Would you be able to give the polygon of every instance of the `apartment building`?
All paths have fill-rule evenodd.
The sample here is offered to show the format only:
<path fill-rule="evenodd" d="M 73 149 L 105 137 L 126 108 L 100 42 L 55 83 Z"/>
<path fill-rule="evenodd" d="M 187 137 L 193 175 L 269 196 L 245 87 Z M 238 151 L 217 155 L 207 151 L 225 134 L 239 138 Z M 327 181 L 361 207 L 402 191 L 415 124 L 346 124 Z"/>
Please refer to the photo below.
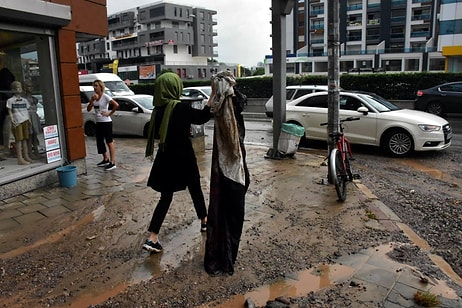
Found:
<path fill-rule="evenodd" d="M 79 57 L 78 61 L 81 72 L 99 72 L 108 70 L 118 74 L 123 80 L 128 80 L 132 83 L 145 82 L 151 82 L 161 70 L 170 70 L 177 73 L 182 79 L 201 79 L 210 78 L 211 74 L 222 69 L 215 59 L 219 56 L 214 49 L 218 45 L 213 41 L 217 33 L 213 28 L 218 24 L 214 17 L 217 12 L 213 10 L 170 3 L 160 2 L 128 10 L 108 16 L 108 37 L 78 44 L 78 51 Z"/>
<path fill-rule="evenodd" d="M 340 69 L 341 73 L 362 72 L 411 72 L 434 71 L 460 71 L 462 63 L 462 0 L 339 0 L 339 27 Z M 291 16 L 287 18 L 287 34 L 291 36 L 287 48 L 287 72 L 298 74 L 310 73 L 327 74 L 328 62 L 328 2 L 321 0 L 300 0 L 295 3 Z M 266 56 L 265 71 L 271 73 L 272 57 Z"/>

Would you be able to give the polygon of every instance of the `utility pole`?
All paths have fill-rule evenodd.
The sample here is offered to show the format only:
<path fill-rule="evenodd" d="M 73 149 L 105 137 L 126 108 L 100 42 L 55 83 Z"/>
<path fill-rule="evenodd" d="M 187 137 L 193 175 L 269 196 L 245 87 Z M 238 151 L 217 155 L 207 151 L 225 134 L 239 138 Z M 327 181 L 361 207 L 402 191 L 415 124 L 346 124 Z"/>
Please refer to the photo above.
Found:
<path fill-rule="evenodd" d="M 282 123 L 285 122 L 286 116 L 286 96 L 285 92 L 286 84 L 286 15 L 290 14 L 296 0 L 272 0 L 272 46 L 273 68 L 273 147 L 269 149 L 265 157 L 276 159 L 280 159 L 281 156 L 278 150 L 278 144 Z"/>
<path fill-rule="evenodd" d="M 339 118 L 339 53 L 340 49 L 339 36 L 339 0 L 327 0 L 328 8 L 328 85 L 328 135 L 338 132 Z M 331 151 L 335 146 L 334 141 L 328 136 L 328 158 Z M 328 167 L 328 182 L 333 184 L 332 176 Z"/>

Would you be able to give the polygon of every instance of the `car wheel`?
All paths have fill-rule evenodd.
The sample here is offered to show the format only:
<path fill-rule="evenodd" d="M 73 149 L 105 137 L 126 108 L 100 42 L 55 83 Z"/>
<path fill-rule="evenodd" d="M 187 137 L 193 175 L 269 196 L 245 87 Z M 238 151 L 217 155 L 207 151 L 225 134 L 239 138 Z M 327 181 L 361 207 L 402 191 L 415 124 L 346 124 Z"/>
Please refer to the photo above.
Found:
<path fill-rule="evenodd" d="M 387 133 L 383 141 L 382 145 L 386 152 L 392 156 L 397 157 L 402 157 L 406 156 L 412 152 L 414 147 L 413 142 L 412 136 L 406 131 L 402 129 L 396 129 Z"/>
<path fill-rule="evenodd" d="M 96 126 L 95 122 L 89 121 L 85 123 L 84 129 L 85 135 L 92 137 L 95 136 Z"/>
<path fill-rule="evenodd" d="M 427 105 L 426 110 L 426 112 L 430 113 L 440 116 L 444 115 L 443 114 L 443 107 L 441 103 L 435 102 L 431 102 Z"/>

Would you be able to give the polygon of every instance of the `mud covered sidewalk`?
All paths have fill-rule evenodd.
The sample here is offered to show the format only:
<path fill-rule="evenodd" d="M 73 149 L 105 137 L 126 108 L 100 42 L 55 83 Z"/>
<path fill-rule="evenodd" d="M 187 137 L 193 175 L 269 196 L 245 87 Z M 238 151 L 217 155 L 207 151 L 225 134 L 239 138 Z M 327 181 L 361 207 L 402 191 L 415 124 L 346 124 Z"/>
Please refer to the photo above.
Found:
<path fill-rule="evenodd" d="M 161 230 L 160 239 L 164 248 L 163 253 L 151 255 L 140 249 L 147 235 L 146 228 L 159 197 L 158 193 L 145 186 L 151 163 L 144 159 L 145 139 L 120 138 L 116 140 L 117 169 L 109 172 L 95 166 L 99 159 L 92 138 L 87 138 L 87 174 L 78 178 L 78 186 L 70 189 L 56 186 L 38 190 L 3 201 L 0 205 L 0 224 L 14 219 L 20 225 L 0 230 L 0 307 L 243 307 L 245 302 L 261 306 L 278 298 L 279 304 L 309 307 L 365 307 L 385 305 L 392 307 L 409 307 L 415 305 L 413 298 L 417 291 L 431 291 L 447 307 L 460 307 L 461 290 L 456 277 L 452 280 L 436 266 L 425 252 L 421 251 L 398 226 L 400 221 L 358 182 L 350 186 L 346 203 L 337 203 L 334 186 L 320 184 L 327 174 L 323 156 L 299 150 L 294 159 L 274 160 L 264 159 L 267 147 L 247 145 L 251 184 L 246 199 L 246 219 L 234 276 L 209 277 L 203 269 L 205 234 L 199 232 L 200 226 L 187 191 L 176 193 L 172 205 Z M 208 192 L 211 145 L 206 141 L 206 152 L 198 155 L 204 193 L 208 201 Z M 409 252 L 413 260 L 419 259 L 419 267 L 407 265 L 401 255 Z"/>

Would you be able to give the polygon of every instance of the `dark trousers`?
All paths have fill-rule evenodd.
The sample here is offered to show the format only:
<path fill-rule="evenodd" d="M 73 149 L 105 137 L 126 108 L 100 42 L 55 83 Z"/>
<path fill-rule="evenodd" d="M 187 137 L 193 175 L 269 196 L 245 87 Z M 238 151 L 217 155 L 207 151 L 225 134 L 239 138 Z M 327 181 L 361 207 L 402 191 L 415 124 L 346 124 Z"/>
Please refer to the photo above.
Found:
<path fill-rule="evenodd" d="M 174 192 L 170 191 L 162 191 L 160 199 L 155 209 L 149 226 L 148 231 L 158 234 L 160 230 L 162 224 L 167 214 L 169 208 L 172 201 Z M 207 215 L 207 211 L 204 196 L 201 187 L 199 178 L 195 178 L 188 186 L 188 189 L 191 196 L 196 213 L 198 218 L 201 219 L 205 218 Z"/>
<path fill-rule="evenodd" d="M 112 122 L 97 122 L 96 125 L 96 131 L 95 131 L 97 147 L 98 154 L 102 154 L 106 153 L 107 149 L 106 148 L 105 142 L 108 144 L 112 142 L 113 142 L 112 129 Z"/>

